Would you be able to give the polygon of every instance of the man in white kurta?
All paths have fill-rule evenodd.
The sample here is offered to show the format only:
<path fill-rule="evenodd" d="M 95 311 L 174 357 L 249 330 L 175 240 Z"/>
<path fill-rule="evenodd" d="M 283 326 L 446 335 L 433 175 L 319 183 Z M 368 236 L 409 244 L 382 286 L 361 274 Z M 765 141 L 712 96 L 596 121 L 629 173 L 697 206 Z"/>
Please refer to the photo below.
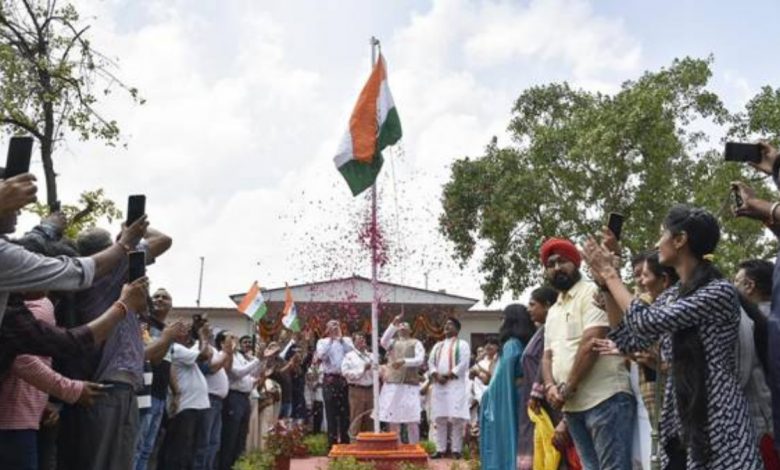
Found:
<path fill-rule="evenodd" d="M 470 348 L 467 342 L 459 339 L 460 323 L 456 318 L 449 318 L 446 322 L 444 327 L 445 339 L 434 346 L 429 357 L 429 371 L 433 384 L 431 399 L 431 417 L 435 424 L 435 440 L 437 451 L 431 458 L 441 458 L 447 452 L 447 445 L 448 423 L 452 427 L 452 432 L 450 437 L 452 457 L 457 459 L 461 457 L 465 426 L 470 417 L 469 408 L 469 397 L 467 384 L 470 355 Z"/>
<path fill-rule="evenodd" d="M 401 424 L 406 424 L 407 429 L 408 443 L 415 444 L 419 442 L 419 427 L 421 415 L 420 396 L 420 379 L 418 371 L 425 358 L 425 351 L 421 342 L 411 337 L 411 332 L 409 324 L 401 321 L 402 315 L 397 315 L 381 338 L 381 345 L 387 352 L 388 363 L 386 368 L 385 381 L 380 394 L 379 405 L 379 420 L 389 423 L 391 430 L 401 435 L 400 430 Z"/>

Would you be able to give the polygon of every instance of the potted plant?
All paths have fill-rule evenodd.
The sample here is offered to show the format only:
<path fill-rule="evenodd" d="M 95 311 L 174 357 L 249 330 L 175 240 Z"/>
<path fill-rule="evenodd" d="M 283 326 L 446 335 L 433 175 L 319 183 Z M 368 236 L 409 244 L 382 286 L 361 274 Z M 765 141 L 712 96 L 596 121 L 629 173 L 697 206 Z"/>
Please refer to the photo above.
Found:
<path fill-rule="evenodd" d="M 304 433 L 299 427 L 295 426 L 288 427 L 282 421 L 278 421 L 274 427 L 269 430 L 267 441 L 267 447 L 274 457 L 276 470 L 290 470 L 290 458 L 299 457 L 305 457 L 307 454 L 307 448 L 304 442 Z"/>

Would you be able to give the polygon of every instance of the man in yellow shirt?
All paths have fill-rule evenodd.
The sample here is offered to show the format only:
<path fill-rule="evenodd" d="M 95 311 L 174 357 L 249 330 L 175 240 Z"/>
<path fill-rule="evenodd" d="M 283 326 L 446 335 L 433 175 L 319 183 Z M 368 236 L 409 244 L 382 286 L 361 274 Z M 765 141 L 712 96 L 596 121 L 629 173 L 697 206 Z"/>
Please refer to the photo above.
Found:
<path fill-rule="evenodd" d="M 593 283 L 583 279 L 579 269 L 581 261 L 580 253 L 570 240 L 552 238 L 541 246 L 541 260 L 545 268 L 545 276 L 552 287 L 559 291 L 558 300 L 549 310 L 545 327 L 543 366 L 543 374 L 547 401 L 555 408 L 563 410 L 567 427 L 585 470 L 630 470 L 632 437 L 636 406 L 630 387 L 628 371 L 622 358 L 615 356 L 601 356 L 592 349 L 592 340 L 605 337 L 610 329 L 606 313 L 595 305 L 594 298 L 599 288 Z"/>

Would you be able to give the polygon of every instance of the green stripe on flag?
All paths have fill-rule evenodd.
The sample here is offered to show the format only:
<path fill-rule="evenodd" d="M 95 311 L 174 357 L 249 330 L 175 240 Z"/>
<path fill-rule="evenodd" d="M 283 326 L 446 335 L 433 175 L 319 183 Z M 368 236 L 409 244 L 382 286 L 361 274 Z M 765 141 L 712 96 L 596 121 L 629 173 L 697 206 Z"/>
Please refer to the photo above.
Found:
<path fill-rule="evenodd" d="M 363 192 L 374 184 L 383 164 L 383 157 L 379 151 L 374 157 L 370 164 L 365 164 L 361 163 L 356 160 L 351 160 L 341 166 L 338 169 L 348 184 L 353 195 L 356 196 Z"/>
<path fill-rule="evenodd" d="M 394 145 L 402 136 L 402 131 L 400 119 L 396 108 L 394 107 L 389 110 L 380 130 L 377 145 L 377 151 L 380 152 L 388 146 Z"/>
<path fill-rule="evenodd" d="M 253 320 L 253 321 L 257 322 L 259 321 L 266 315 L 267 311 L 267 305 L 263 302 L 259 307 L 251 316 Z"/>

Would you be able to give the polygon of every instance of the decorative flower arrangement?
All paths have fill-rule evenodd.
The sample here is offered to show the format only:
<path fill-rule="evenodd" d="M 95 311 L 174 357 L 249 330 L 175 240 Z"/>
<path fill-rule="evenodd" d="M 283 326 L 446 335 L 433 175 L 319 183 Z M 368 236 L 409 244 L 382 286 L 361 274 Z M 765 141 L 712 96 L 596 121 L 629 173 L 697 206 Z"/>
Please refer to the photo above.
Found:
<path fill-rule="evenodd" d="M 308 449 L 304 442 L 304 434 L 303 430 L 296 426 L 288 427 L 282 421 L 278 421 L 269 431 L 267 438 L 267 448 L 277 457 L 289 458 L 306 457 L 308 453 Z"/>

